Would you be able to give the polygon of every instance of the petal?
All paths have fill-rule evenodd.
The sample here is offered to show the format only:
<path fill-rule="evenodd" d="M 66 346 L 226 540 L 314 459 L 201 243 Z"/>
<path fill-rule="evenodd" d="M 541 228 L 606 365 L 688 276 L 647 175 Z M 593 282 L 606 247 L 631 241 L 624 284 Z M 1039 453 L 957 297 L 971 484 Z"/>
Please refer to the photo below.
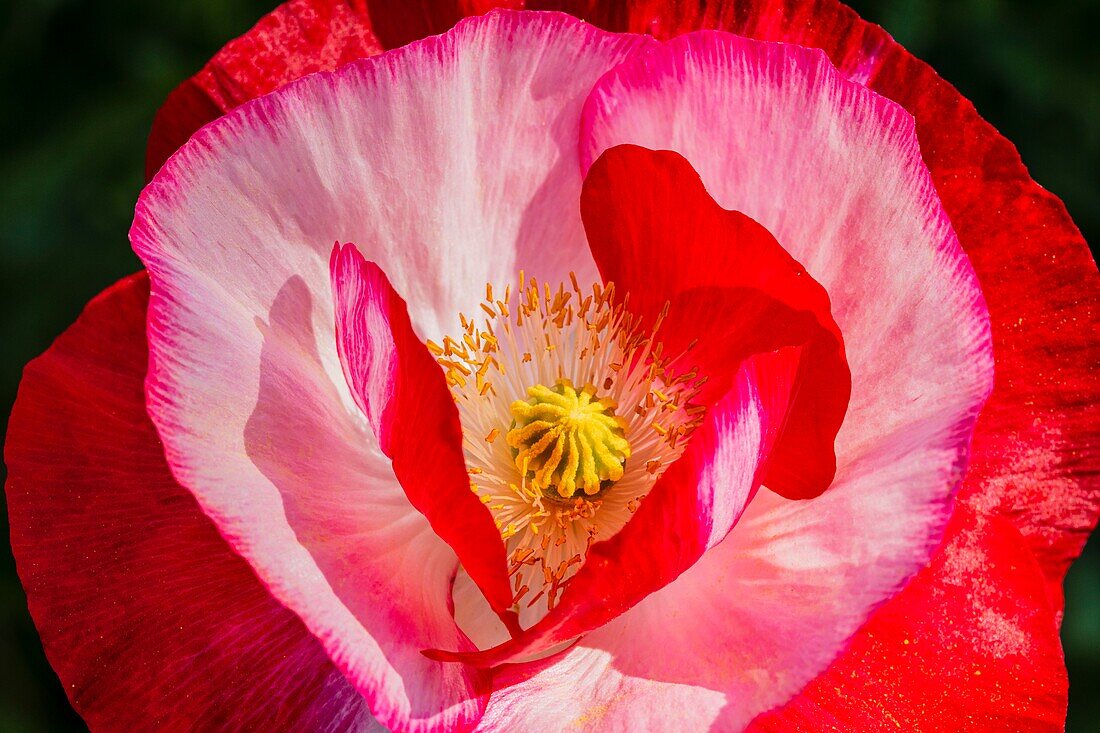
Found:
<path fill-rule="evenodd" d="M 879 610 L 838 661 L 786 707 L 761 717 L 749 728 L 754 731 L 802 731 L 833 730 L 888 731 L 1003 730 L 1063 731 L 1066 712 L 1067 680 L 1053 607 L 1046 598 L 1044 575 L 1016 529 L 1002 517 L 984 517 L 961 505 L 952 517 L 943 546 L 932 564 L 912 581 L 903 592 Z"/>
<path fill-rule="evenodd" d="M 151 179 L 164 162 L 200 128 L 241 104 L 270 92 L 309 73 L 332 70 L 350 61 L 375 55 L 384 49 L 372 31 L 370 17 L 360 4 L 327 0 L 290 0 L 265 16 L 245 34 L 227 44 L 197 73 L 173 90 L 155 116 L 146 149 L 146 178 Z"/>
<path fill-rule="evenodd" d="M 832 444 L 846 411 L 851 384 L 840 332 L 830 314 L 828 294 L 778 244 L 766 229 L 742 213 L 722 210 L 706 192 L 698 175 L 679 154 L 624 145 L 606 150 L 589 170 L 582 193 L 582 214 L 593 255 L 605 281 L 613 281 L 629 296 L 631 313 L 654 325 L 667 304 L 671 305 L 657 335 L 669 355 L 688 351 L 684 361 L 711 380 L 696 401 L 704 405 L 725 391 L 742 358 L 788 346 L 806 346 L 795 384 L 795 395 L 780 438 L 770 458 L 766 485 L 788 498 L 809 498 L 826 490 L 836 470 Z M 724 298 L 715 297 L 717 289 L 724 289 Z"/>
<path fill-rule="evenodd" d="M 490 513 L 471 490 L 462 449 L 462 436 L 457 409 L 438 363 L 412 330 L 405 304 L 376 265 L 365 261 L 354 245 L 334 247 L 331 266 L 335 298 L 336 336 L 343 369 L 358 405 L 366 414 L 383 453 L 392 459 L 394 470 L 412 504 L 427 517 L 433 528 L 456 552 L 463 567 L 479 585 L 499 614 L 511 605 L 512 593 L 509 585 L 504 545 Z"/>
<path fill-rule="evenodd" d="M 760 484 L 766 462 L 787 411 L 791 388 L 800 358 L 799 349 L 785 349 L 778 352 L 756 355 L 743 363 L 727 395 L 710 408 L 681 457 L 664 472 L 626 526 L 612 538 L 592 544 L 583 566 L 565 587 L 559 602 L 544 618 L 509 641 L 482 652 L 469 653 L 427 652 L 434 658 L 461 661 L 480 666 L 494 666 L 544 652 L 610 621 L 676 578 L 727 535 Z"/>
<path fill-rule="evenodd" d="M 978 422 L 972 447 L 972 461 L 959 500 L 977 511 L 1009 519 L 1034 551 L 1049 579 L 1052 601 L 1061 610 L 1061 583 L 1070 564 L 1080 554 L 1100 515 L 1100 446 L 1096 427 L 1100 420 L 1100 302 L 1100 278 L 1093 255 L 1059 199 L 1031 180 L 1014 146 L 996 132 L 952 86 L 894 44 L 874 76 L 872 87 L 904 105 L 917 118 L 917 130 L 938 190 L 981 283 L 990 310 L 997 375 L 994 390 Z"/>
<path fill-rule="evenodd" d="M 77 322 L 26 369 L 6 436 L 7 492 L 13 549 L 32 613 L 48 656 L 72 702 L 93 730 L 347 730 L 379 730 L 364 702 L 298 618 L 277 601 L 222 538 L 190 494 L 172 479 L 160 443 L 145 411 L 143 385 L 147 361 L 145 332 L 148 279 L 142 272 L 118 283 L 91 302 Z"/>
<path fill-rule="evenodd" d="M 387 726 L 412 729 L 473 721 L 479 713 L 479 674 L 458 666 L 438 664 L 419 655 L 420 648 L 469 648 L 448 610 L 456 557 L 409 502 L 345 381 L 336 346 L 327 254 L 335 238 L 359 241 L 413 305 L 410 315 L 420 334 L 436 335 L 464 304 L 479 302 L 486 280 L 506 279 L 529 252 L 546 252 L 525 264 L 542 277 L 575 265 L 586 249 L 576 208 L 581 180 L 572 158 L 582 98 L 594 79 L 638 42 L 606 35 L 566 16 L 499 14 L 463 24 L 448 35 L 344 67 L 338 74 L 315 75 L 235 110 L 198 133 L 160 172 L 141 197 L 130 238 L 152 275 L 148 404 L 175 477 L 193 493 L 230 543 L 251 565 L 279 600 L 299 614 Z M 455 109 L 497 110 L 495 116 L 454 115 Z M 543 241 L 562 243 L 551 252 Z"/>
<path fill-rule="evenodd" d="M 977 275 L 988 306 L 999 377 L 975 430 L 970 469 L 958 499 L 978 511 L 1010 519 L 1037 555 L 1051 583 L 1052 598 L 1061 606 L 1061 580 L 1100 517 L 1100 449 L 1093 437 L 1100 407 L 1100 376 L 1093 366 L 1100 360 L 1100 343 L 1094 337 L 1100 318 L 1100 278 L 1090 250 L 1059 199 L 1031 179 L 1015 147 L 982 118 L 972 104 L 928 66 L 895 42 L 884 30 L 835 0 L 761 0 L 697 4 L 650 0 L 624 4 L 594 0 L 552 0 L 539 6 L 565 10 L 614 32 L 648 32 L 661 39 L 703 28 L 714 28 L 757 39 L 823 49 L 844 76 L 901 105 L 914 118 L 922 154 L 943 205 Z"/>
<path fill-rule="evenodd" d="M 152 357 L 145 395 L 159 402 L 159 430 L 174 477 L 193 493 L 230 545 L 248 561 L 274 596 L 298 614 L 350 681 L 367 699 L 375 716 L 392 730 L 423 730 L 472 724 L 480 714 L 481 681 L 475 673 L 425 660 L 418 650 L 441 642 L 470 645 L 455 625 L 449 609 L 450 588 L 458 559 L 408 500 L 368 426 L 342 402 L 338 387 L 325 370 L 316 329 L 331 335 L 333 325 L 314 327 L 315 301 L 300 278 L 291 278 L 276 296 L 269 313 L 243 328 L 240 303 L 196 314 L 203 327 L 217 329 L 214 339 L 197 341 L 155 306 L 158 280 L 154 280 L 148 329 L 160 343 L 182 348 L 190 370 L 168 368 Z M 241 348 L 255 340 L 259 354 Z"/>

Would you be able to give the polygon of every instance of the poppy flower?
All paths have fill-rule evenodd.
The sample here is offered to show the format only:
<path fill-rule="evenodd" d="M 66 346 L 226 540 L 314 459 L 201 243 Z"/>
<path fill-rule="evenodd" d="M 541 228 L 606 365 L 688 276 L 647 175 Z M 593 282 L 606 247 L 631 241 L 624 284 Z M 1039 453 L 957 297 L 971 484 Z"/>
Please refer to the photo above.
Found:
<path fill-rule="evenodd" d="M 1061 729 L 1067 680 L 1058 639 L 1063 575 L 1097 521 L 1096 266 L 1060 202 L 1029 179 L 1016 153 L 958 93 L 879 30 L 831 0 L 780 3 L 562 2 L 479 14 L 500 3 L 352 3 L 294 0 L 277 9 L 173 93 L 153 124 L 148 174 L 129 237 L 146 269 L 108 288 L 26 373 L 10 423 L 6 454 L 13 551 L 45 649 L 75 707 L 94 730 L 858 730 Z"/>

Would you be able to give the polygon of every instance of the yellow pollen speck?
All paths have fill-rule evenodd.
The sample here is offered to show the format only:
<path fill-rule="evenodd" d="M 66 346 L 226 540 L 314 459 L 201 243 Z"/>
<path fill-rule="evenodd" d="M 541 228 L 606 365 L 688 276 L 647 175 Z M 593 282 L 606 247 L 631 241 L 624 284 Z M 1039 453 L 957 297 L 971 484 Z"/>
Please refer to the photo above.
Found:
<path fill-rule="evenodd" d="M 588 386 L 578 392 L 568 380 L 562 379 L 552 389 L 540 384 L 528 389 L 529 400 L 518 400 L 512 403 L 511 410 L 516 425 L 506 434 L 507 444 L 516 451 L 515 465 L 527 474 L 530 487 L 545 493 L 552 487 L 557 497 L 568 499 L 580 490 L 590 496 L 600 493 L 603 482 L 617 482 L 623 475 L 623 465 L 630 456 L 630 445 L 624 436 L 624 420 L 614 415 L 614 404 L 607 400 L 595 399 L 595 387 Z"/>

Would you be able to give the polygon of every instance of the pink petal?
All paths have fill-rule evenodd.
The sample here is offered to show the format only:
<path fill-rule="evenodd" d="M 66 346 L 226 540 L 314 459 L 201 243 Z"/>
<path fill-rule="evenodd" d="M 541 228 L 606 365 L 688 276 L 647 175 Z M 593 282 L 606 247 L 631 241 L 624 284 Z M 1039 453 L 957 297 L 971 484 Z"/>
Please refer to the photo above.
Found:
<path fill-rule="evenodd" d="M 379 730 L 360 694 L 350 685 L 300 619 L 277 601 L 225 541 L 189 492 L 172 479 L 156 433 L 145 412 L 143 383 L 147 362 L 145 334 L 148 279 L 143 272 L 120 282 L 92 301 L 79 320 L 27 368 L 6 435 L 7 493 L 13 549 L 31 610 L 50 660 L 72 702 L 93 730 Z"/>
<path fill-rule="evenodd" d="M 639 42 L 598 32 L 568 16 L 498 14 L 464 23 L 450 34 L 301 81 L 246 105 L 208 126 L 168 162 L 142 195 L 130 238 L 151 273 L 148 404 L 175 478 L 192 491 L 234 549 L 245 558 L 276 597 L 301 617 L 386 726 L 405 729 L 470 723 L 480 712 L 478 675 L 460 666 L 438 664 L 419 655 L 420 648 L 470 648 L 448 611 L 456 557 L 409 501 L 346 385 L 335 343 L 327 256 L 335 238 L 359 241 L 413 305 L 410 315 L 421 335 L 435 335 L 464 307 L 480 300 L 486 280 L 507 278 L 522 258 L 529 270 L 546 278 L 586 266 L 570 255 L 586 251 L 578 216 L 561 215 L 576 208 L 581 178 L 571 160 L 582 98 L 596 77 Z M 496 114 L 454 115 L 455 108 Z"/>
<path fill-rule="evenodd" d="M 436 533 L 455 550 L 464 569 L 474 578 L 499 614 L 510 606 L 513 593 L 509 586 L 505 548 L 489 511 L 471 490 L 462 449 L 462 433 L 456 406 L 437 361 L 413 333 L 405 304 L 376 265 L 366 262 L 351 244 L 334 248 L 331 265 L 335 300 L 337 343 L 344 371 L 357 403 L 367 417 L 383 453 L 393 460 L 393 469 L 411 503 L 427 517 Z"/>

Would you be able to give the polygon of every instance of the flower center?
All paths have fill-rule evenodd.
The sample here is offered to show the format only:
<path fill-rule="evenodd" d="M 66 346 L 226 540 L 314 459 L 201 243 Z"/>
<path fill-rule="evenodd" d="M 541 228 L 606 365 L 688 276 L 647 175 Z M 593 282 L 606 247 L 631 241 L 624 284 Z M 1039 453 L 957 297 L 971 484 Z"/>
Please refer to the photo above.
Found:
<path fill-rule="evenodd" d="M 518 610 L 553 607 L 567 581 L 583 564 L 593 542 L 609 538 L 625 526 L 663 470 L 678 458 L 705 409 L 691 402 L 706 378 L 682 365 L 684 354 L 666 355 L 656 337 L 662 319 L 644 332 L 624 302 L 617 301 L 613 283 L 582 290 L 575 277 L 555 289 L 521 275 L 518 289 L 507 288 L 500 299 L 489 285 L 480 309 L 488 317 L 480 323 L 460 313 L 460 334 L 427 344 L 444 369 L 461 418 L 465 456 L 473 490 L 489 509 L 506 545 Z"/>
<path fill-rule="evenodd" d="M 507 444 L 516 450 L 515 464 L 531 486 L 552 501 L 568 500 L 581 489 L 589 497 L 601 496 L 611 484 L 622 478 L 626 459 L 630 457 L 630 444 L 624 436 L 626 422 L 614 414 L 615 403 L 608 399 L 595 399 L 595 387 L 588 385 L 578 392 L 567 379 L 561 379 L 552 389 L 540 384 L 527 389 L 529 399 L 512 402 L 511 412 L 516 424 L 506 435 Z"/>

